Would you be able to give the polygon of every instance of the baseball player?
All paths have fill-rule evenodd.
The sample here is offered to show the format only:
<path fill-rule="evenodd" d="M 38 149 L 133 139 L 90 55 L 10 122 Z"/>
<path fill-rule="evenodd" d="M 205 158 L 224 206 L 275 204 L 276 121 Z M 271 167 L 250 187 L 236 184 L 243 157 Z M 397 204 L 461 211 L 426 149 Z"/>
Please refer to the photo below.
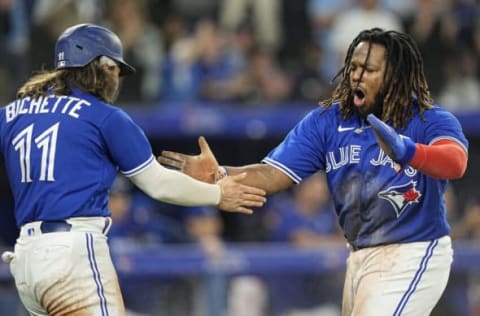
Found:
<path fill-rule="evenodd" d="M 237 167 L 219 167 L 204 138 L 199 139 L 201 154 L 193 157 L 173 152 L 163 152 L 159 161 L 192 174 L 203 166 L 209 165 L 208 171 L 217 167 L 218 176 L 248 172 L 244 183 L 264 189 L 271 194 L 285 189 L 320 170 L 325 170 L 329 187 L 338 217 L 350 250 L 344 287 L 342 313 L 346 316 L 397 315 L 422 316 L 429 315 L 446 287 L 452 260 L 452 249 L 443 196 L 449 179 L 461 178 L 466 170 L 468 143 L 456 118 L 449 112 L 433 104 L 423 72 L 423 63 L 416 44 L 409 35 L 375 28 L 360 32 L 349 47 L 344 65 L 338 75 L 341 79 L 332 96 L 303 118 L 289 133 L 284 140 L 263 159 L 263 163 Z M 205 180 L 210 174 L 206 171 L 200 179 Z"/>
<path fill-rule="evenodd" d="M 120 76 L 132 74 L 135 69 L 123 60 L 121 43 L 117 35 L 103 27 L 86 23 L 68 28 L 58 38 L 55 49 L 55 69 L 35 75 L 17 91 L 18 99 L 0 109 L 0 148 L 15 201 L 15 214 L 20 233 L 13 252 L 4 253 L 3 259 L 9 262 L 21 300 L 31 315 L 125 315 L 125 310 L 116 275 L 109 253 L 106 236 L 111 224 L 110 212 L 107 208 L 109 190 L 118 170 L 151 197 L 161 201 L 184 205 L 216 205 L 220 208 L 231 212 L 252 213 L 252 207 L 262 206 L 265 200 L 263 190 L 238 183 L 245 175 L 221 181 L 214 185 L 198 181 L 179 172 L 165 168 L 158 163 L 152 153 L 152 148 L 143 132 L 124 111 L 112 105 L 118 92 Z"/>

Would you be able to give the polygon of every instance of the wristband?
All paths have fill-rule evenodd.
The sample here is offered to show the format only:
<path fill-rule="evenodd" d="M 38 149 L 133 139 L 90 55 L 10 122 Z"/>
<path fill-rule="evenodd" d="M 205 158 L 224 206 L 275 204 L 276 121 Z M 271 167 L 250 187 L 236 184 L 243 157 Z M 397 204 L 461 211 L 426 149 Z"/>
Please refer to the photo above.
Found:
<path fill-rule="evenodd" d="M 215 182 L 217 182 L 222 179 L 225 178 L 228 174 L 226 168 L 222 166 L 219 166 L 215 175 Z"/>

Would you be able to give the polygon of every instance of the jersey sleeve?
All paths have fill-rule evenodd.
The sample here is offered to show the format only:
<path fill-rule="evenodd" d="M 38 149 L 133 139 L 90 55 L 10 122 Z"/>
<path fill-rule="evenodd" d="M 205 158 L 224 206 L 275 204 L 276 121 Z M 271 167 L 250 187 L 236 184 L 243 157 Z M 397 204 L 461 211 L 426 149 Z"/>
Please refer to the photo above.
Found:
<path fill-rule="evenodd" d="M 324 132 L 326 128 L 324 122 L 325 115 L 320 112 L 320 108 L 312 111 L 308 114 L 287 134 L 286 138 L 263 159 L 263 162 L 271 165 L 279 169 L 290 177 L 296 184 L 319 170 L 325 169 L 325 159 Z"/>
<path fill-rule="evenodd" d="M 432 111 L 425 111 L 426 125 L 422 129 L 424 133 L 423 143 L 429 145 L 439 140 L 450 140 L 456 142 L 468 152 L 468 141 L 463 132 L 461 125 L 456 117 L 452 113 L 440 108 L 436 108 Z"/>
<path fill-rule="evenodd" d="M 114 162 L 119 166 L 120 172 L 126 176 L 132 176 L 140 172 L 151 163 L 154 159 L 151 146 L 144 132 L 130 117 L 127 113 L 120 109 L 108 116 L 102 127 L 102 132 L 110 154 Z"/>

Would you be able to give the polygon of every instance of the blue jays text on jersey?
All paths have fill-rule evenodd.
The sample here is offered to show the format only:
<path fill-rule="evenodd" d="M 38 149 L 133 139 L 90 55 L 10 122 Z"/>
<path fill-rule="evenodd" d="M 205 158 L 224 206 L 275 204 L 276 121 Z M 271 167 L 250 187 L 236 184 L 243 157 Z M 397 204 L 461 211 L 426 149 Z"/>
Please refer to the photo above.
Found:
<path fill-rule="evenodd" d="M 349 243 L 355 248 L 359 248 L 398 242 L 426 241 L 448 235 L 450 228 L 446 219 L 446 210 L 443 202 L 447 181 L 434 179 L 408 166 L 403 170 L 382 151 L 371 128 L 365 120 L 355 114 L 346 119 L 342 119 L 337 103 L 328 108 L 320 107 L 312 111 L 290 131 L 284 141 L 271 151 L 263 161 L 285 172 L 294 182 L 298 182 L 319 170 L 326 170 L 328 183 L 340 224 Z M 441 139 L 454 140 L 467 150 L 468 144 L 458 120 L 450 113 L 436 106 L 424 112 L 424 121 L 418 114 L 410 121 L 405 129 L 397 129 L 397 132 L 409 137 L 417 143 L 430 144 Z"/>
<path fill-rule="evenodd" d="M 30 221 L 63 219 L 71 217 L 109 216 L 110 212 L 107 208 L 109 191 L 118 170 L 128 176 L 138 173 L 155 160 L 150 144 L 143 132 L 122 109 L 103 102 L 92 95 L 73 88 L 71 96 L 59 96 L 51 94 L 43 97 L 19 99 L 0 109 L 0 148 L 14 198 L 17 223 L 18 227 Z"/>

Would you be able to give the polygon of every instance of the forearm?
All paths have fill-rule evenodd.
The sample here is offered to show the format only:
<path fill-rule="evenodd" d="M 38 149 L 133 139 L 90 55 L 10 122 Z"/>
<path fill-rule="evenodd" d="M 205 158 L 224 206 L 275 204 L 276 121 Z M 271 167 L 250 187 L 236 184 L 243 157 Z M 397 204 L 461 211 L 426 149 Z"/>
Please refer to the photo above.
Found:
<path fill-rule="evenodd" d="M 438 179 L 457 179 L 463 176 L 467 165 L 467 154 L 461 146 L 455 142 L 448 140 L 441 140 L 431 145 L 415 144 L 416 151 L 412 160 L 409 164 L 414 168 L 425 174 Z"/>
<path fill-rule="evenodd" d="M 142 172 L 131 177 L 130 178 L 132 182 L 148 195 L 154 199 L 165 202 L 174 204 L 187 206 L 200 205 L 217 205 L 220 201 L 221 193 L 220 186 L 213 184 L 208 184 L 194 179 L 180 172 L 165 168 L 155 161 Z"/>
<path fill-rule="evenodd" d="M 226 170 L 228 175 L 235 175 L 243 173 L 247 173 L 247 177 L 241 182 L 244 184 L 259 188 L 265 190 L 269 194 L 273 194 L 284 190 L 291 186 L 293 182 L 289 177 L 282 172 L 275 168 L 271 166 L 266 164 L 262 164 L 258 163 L 239 167 L 223 166 Z"/>

